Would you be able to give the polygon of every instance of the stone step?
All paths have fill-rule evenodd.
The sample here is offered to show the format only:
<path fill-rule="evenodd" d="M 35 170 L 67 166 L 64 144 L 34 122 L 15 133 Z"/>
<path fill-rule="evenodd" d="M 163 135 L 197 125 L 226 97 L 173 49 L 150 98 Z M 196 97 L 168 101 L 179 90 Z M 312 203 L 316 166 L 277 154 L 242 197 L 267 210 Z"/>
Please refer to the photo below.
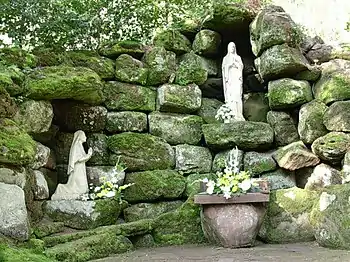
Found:
<path fill-rule="evenodd" d="M 103 233 L 89 236 L 68 242 L 56 245 L 52 247 L 45 250 L 45 254 L 50 258 L 54 259 L 58 261 L 77 262 L 84 262 L 93 259 L 101 258 L 106 257 L 112 254 L 116 254 L 125 252 L 133 249 L 133 245 L 130 240 L 126 237 L 122 235 L 117 235 L 112 232 L 108 233 Z"/>
<path fill-rule="evenodd" d="M 153 230 L 153 226 L 154 222 L 152 219 L 145 219 L 132 222 L 115 225 L 107 226 L 103 226 L 90 230 L 83 231 L 83 230 L 67 233 L 61 233 L 49 236 L 42 238 L 46 247 L 51 247 L 62 244 L 75 241 L 79 239 L 83 239 L 92 236 L 102 235 L 108 233 L 116 235 L 120 235 L 128 237 L 131 236 L 143 235 L 149 233 Z"/>

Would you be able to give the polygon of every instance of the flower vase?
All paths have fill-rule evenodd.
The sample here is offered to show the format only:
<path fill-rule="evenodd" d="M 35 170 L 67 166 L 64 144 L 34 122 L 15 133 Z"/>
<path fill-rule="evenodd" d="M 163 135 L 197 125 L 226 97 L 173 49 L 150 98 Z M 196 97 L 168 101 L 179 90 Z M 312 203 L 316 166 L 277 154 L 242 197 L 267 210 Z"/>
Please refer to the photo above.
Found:
<path fill-rule="evenodd" d="M 260 192 L 242 194 L 234 196 L 228 199 L 224 198 L 223 195 L 211 195 L 204 193 L 198 194 L 194 196 L 195 204 L 202 204 L 201 215 L 201 222 L 203 231 L 205 236 L 209 242 L 228 248 L 234 248 L 254 246 L 254 242 L 262 224 L 264 216 L 266 212 L 266 204 L 269 200 L 269 192 L 267 186 L 267 182 L 262 181 L 258 183 L 262 189 Z"/>

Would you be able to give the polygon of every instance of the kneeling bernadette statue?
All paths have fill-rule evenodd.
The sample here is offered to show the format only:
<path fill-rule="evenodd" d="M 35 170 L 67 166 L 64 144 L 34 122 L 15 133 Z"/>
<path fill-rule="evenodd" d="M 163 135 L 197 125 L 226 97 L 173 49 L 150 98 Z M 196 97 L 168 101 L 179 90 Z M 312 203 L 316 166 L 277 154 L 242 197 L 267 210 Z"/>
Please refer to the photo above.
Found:
<path fill-rule="evenodd" d="M 218 119 L 222 118 L 224 121 L 224 123 L 230 123 L 236 121 L 245 121 L 243 114 L 243 104 L 242 100 L 243 90 L 243 80 L 242 75 L 244 66 L 241 57 L 237 54 L 235 45 L 232 41 L 228 45 L 228 53 L 224 58 L 222 64 L 223 90 L 224 89 L 225 104 L 219 108 L 216 117 Z"/>
<path fill-rule="evenodd" d="M 55 192 L 50 199 L 55 200 L 60 200 L 64 199 L 67 200 L 80 199 L 82 195 L 88 193 L 89 189 L 88 184 L 86 173 L 86 168 L 85 163 L 91 158 L 92 154 L 92 148 L 89 148 L 88 152 L 86 155 L 83 145 L 84 142 L 86 142 L 86 137 L 83 131 L 80 130 L 75 132 L 72 144 L 70 150 L 68 168 L 67 174 L 69 175 L 68 182 L 65 184 L 58 184 L 57 188 Z"/>

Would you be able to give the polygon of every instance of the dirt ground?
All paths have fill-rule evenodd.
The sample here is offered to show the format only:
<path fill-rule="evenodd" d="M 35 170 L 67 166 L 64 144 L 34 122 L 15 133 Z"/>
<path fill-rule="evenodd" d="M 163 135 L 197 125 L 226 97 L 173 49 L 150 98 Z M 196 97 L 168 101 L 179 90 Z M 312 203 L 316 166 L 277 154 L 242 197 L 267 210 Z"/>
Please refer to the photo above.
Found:
<path fill-rule="evenodd" d="M 260 244 L 252 248 L 231 249 L 209 246 L 190 246 L 166 247 L 143 249 L 139 249 L 135 251 L 102 259 L 96 260 L 94 262 L 143 262 L 154 261 L 158 262 L 169 261 L 177 261 L 196 262 L 200 261 L 207 262 L 289 262 L 302 262 L 306 261 L 319 262 L 350 262 L 350 251 L 340 250 L 333 250 L 320 247 L 315 243 L 302 243 L 298 244 L 280 244 L 276 245 L 266 244 Z"/>

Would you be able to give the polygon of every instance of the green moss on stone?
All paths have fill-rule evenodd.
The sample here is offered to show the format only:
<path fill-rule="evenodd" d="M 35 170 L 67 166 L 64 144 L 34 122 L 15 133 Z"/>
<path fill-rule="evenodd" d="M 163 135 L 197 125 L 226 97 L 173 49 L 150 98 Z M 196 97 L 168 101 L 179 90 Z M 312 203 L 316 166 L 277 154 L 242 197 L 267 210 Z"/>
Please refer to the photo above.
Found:
<path fill-rule="evenodd" d="M 24 91 L 23 82 L 25 78 L 25 76 L 23 72 L 16 66 L 15 65 L 11 66 L 7 66 L 0 63 L 0 88 L 2 87 L 11 95 L 9 96 L 14 96 L 22 94 Z"/>
<path fill-rule="evenodd" d="M 220 34 L 214 31 L 205 29 L 197 33 L 193 42 L 192 49 L 193 47 L 194 53 L 195 52 L 200 55 L 207 55 L 212 56 L 210 55 L 215 55 L 218 53 L 221 42 L 221 38 Z"/>
<path fill-rule="evenodd" d="M 55 260 L 49 258 L 44 256 L 43 254 L 38 254 L 29 249 L 23 248 L 15 247 L 4 245 L 0 245 L 0 261 L 5 262 L 21 262 L 25 261 L 36 262 L 54 262 Z"/>
<path fill-rule="evenodd" d="M 124 133 L 115 135 L 108 137 L 108 147 L 115 155 L 111 155 L 110 163 L 114 165 L 118 156 L 121 156 L 121 160 L 127 167 L 129 171 L 134 171 L 151 170 L 172 168 L 175 164 L 173 148 L 161 138 L 147 134 L 142 134 L 127 132 Z"/>
<path fill-rule="evenodd" d="M 19 165 L 28 164 L 34 161 L 34 159 L 36 152 L 36 145 L 34 141 L 24 130 L 19 127 L 16 123 L 9 119 L 0 119 L 0 163 L 6 163 L 10 164 Z"/>
<path fill-rule="evenodd" d="M 174 170 L 153 170 L 155 171 L 150 171 L 130 173 L 126 174 L 125 183 L 134 183 L 134 185 L 128 188 L 124 192 L 124 199 L 129 202 L 148 202 L 157 200 L 176 199 L 180 198 L 185 189 L 185 178 L 176 171 Z"/>
<path fill-rule="evenodd" d="M 66 99 L 72 99 L 93 104 L 98 104 L 104 101 L 102 90 L 102 83 L 100 77 L 95 72 L 88 68 L 80 67 L 57 66 L 55 67 L 47 67 L 36 70 L 30 74 L 26 82 L 27 96 L 33 99 L 41 100 Z"/>
<path fill-rule="evenodd" d="M 147 83 L 148 73 L 148 69 L 144 67 L 143 63 L 139 60 L 135 59 L 131 56 L 126 54 L 121 54 L 116 60 L 116 79 L 119 81 L 144 85 Z"/>
<path fill-rule="evenodd" d="M 191 42 L 183 35 L 178 31 L 174 30 L 167 30 L 161 32 L 156 35 L 152 43 L 156 46 L 162 46 L 167 50 L 175 52 L 178 56 L 191 50 Z"/>
<path fill-rule="evenodd" d="M 122 212 L 127 206 L 127 202 L 125 201 L 119 202 L 119 200 L 110 198 L 105 199 L 95 200 L 96 205 L 94 209 L 99 215 L 95 222 L 94 221 L 95 226 L 107 225 L 111 225 L 116 223 L 119 216 Z"/>
<path fill-rule="evenodd" d="M 150 88 L 141 86 L 118 82 L 107 82 L 104 89 L 106 98 L 105 105 L 108 109 L 113 110 L 124 111 L 122 110 L 131 111 L 143 111 L 147 112 L 154 111 L 156 106 L 156 92 Z"/>
<path fill-rule="evenodd" d="M 49 235 L 63 231 L 64 225 L 64 223 L 62 222 L 53 222 L 51 223 L 39 223 L 39 224 L 35 226 L 33 231 L 36 237 L 41 238 L 42 238 Z"/>
<path fill-rule="evenodd" d="M 133 246 L 130 240 L 123 236 L 118 236 L 112 233 L 105 233 L 91 236 L 63 244 L 59 244 L 53 247 L 46 250 L 45 253 L 49 258 L 55 259 L 59 261 L 67 261 L 84 262 L 90 260 L 108 256 L 112 254 L 122 253 L 131 250 Z"/>
<path fill-rule="evenodd" d="M 193 83 L 200 85 L 204 84 L 207 79 L 208 75 L 208 70 L 203 62 L 202 58 L 197 55 L 193 53 L 188 53 L 180 57 L 180 63 L 178 69 L 176 73 L 175 83 L 182 85 L 187 85 Z"/>
<path fill-rule="evenodd" d="M 0 85 L 0 118 L 10 118 L 14 116 L 17 110 L 16 104 L 15 104 L 14 100 L 13 100 L 5 89 L 5 88 Z"/>
<path fill-rule="evenodd" d="M 141 43 L 137 41 L 127 40 L 123 40 L 125 41 L 121 41 L 114 43 L 108 43 L 103 46 L 102 47 L 99 51 L 100 55 L 106 56 L 113 59 L 117 58 L 118 56 L 122 54 L 126 54 L 130 55 L 134 57 L 140 57 L 144 54 L 145 50 L 145 46 Z"/>
<path fill-rule="evenodd" d="M 0 50 L 0 61 L 4 64 L 9 66 L 14 65 L 18 66 L 20 68 L 26 68 L 28 67 L 33 68 L 37 66 L 38 61 L 37 57 L 30 53 L 26 51 L 19 48 L 3 48 L 1 49 Z"/>

